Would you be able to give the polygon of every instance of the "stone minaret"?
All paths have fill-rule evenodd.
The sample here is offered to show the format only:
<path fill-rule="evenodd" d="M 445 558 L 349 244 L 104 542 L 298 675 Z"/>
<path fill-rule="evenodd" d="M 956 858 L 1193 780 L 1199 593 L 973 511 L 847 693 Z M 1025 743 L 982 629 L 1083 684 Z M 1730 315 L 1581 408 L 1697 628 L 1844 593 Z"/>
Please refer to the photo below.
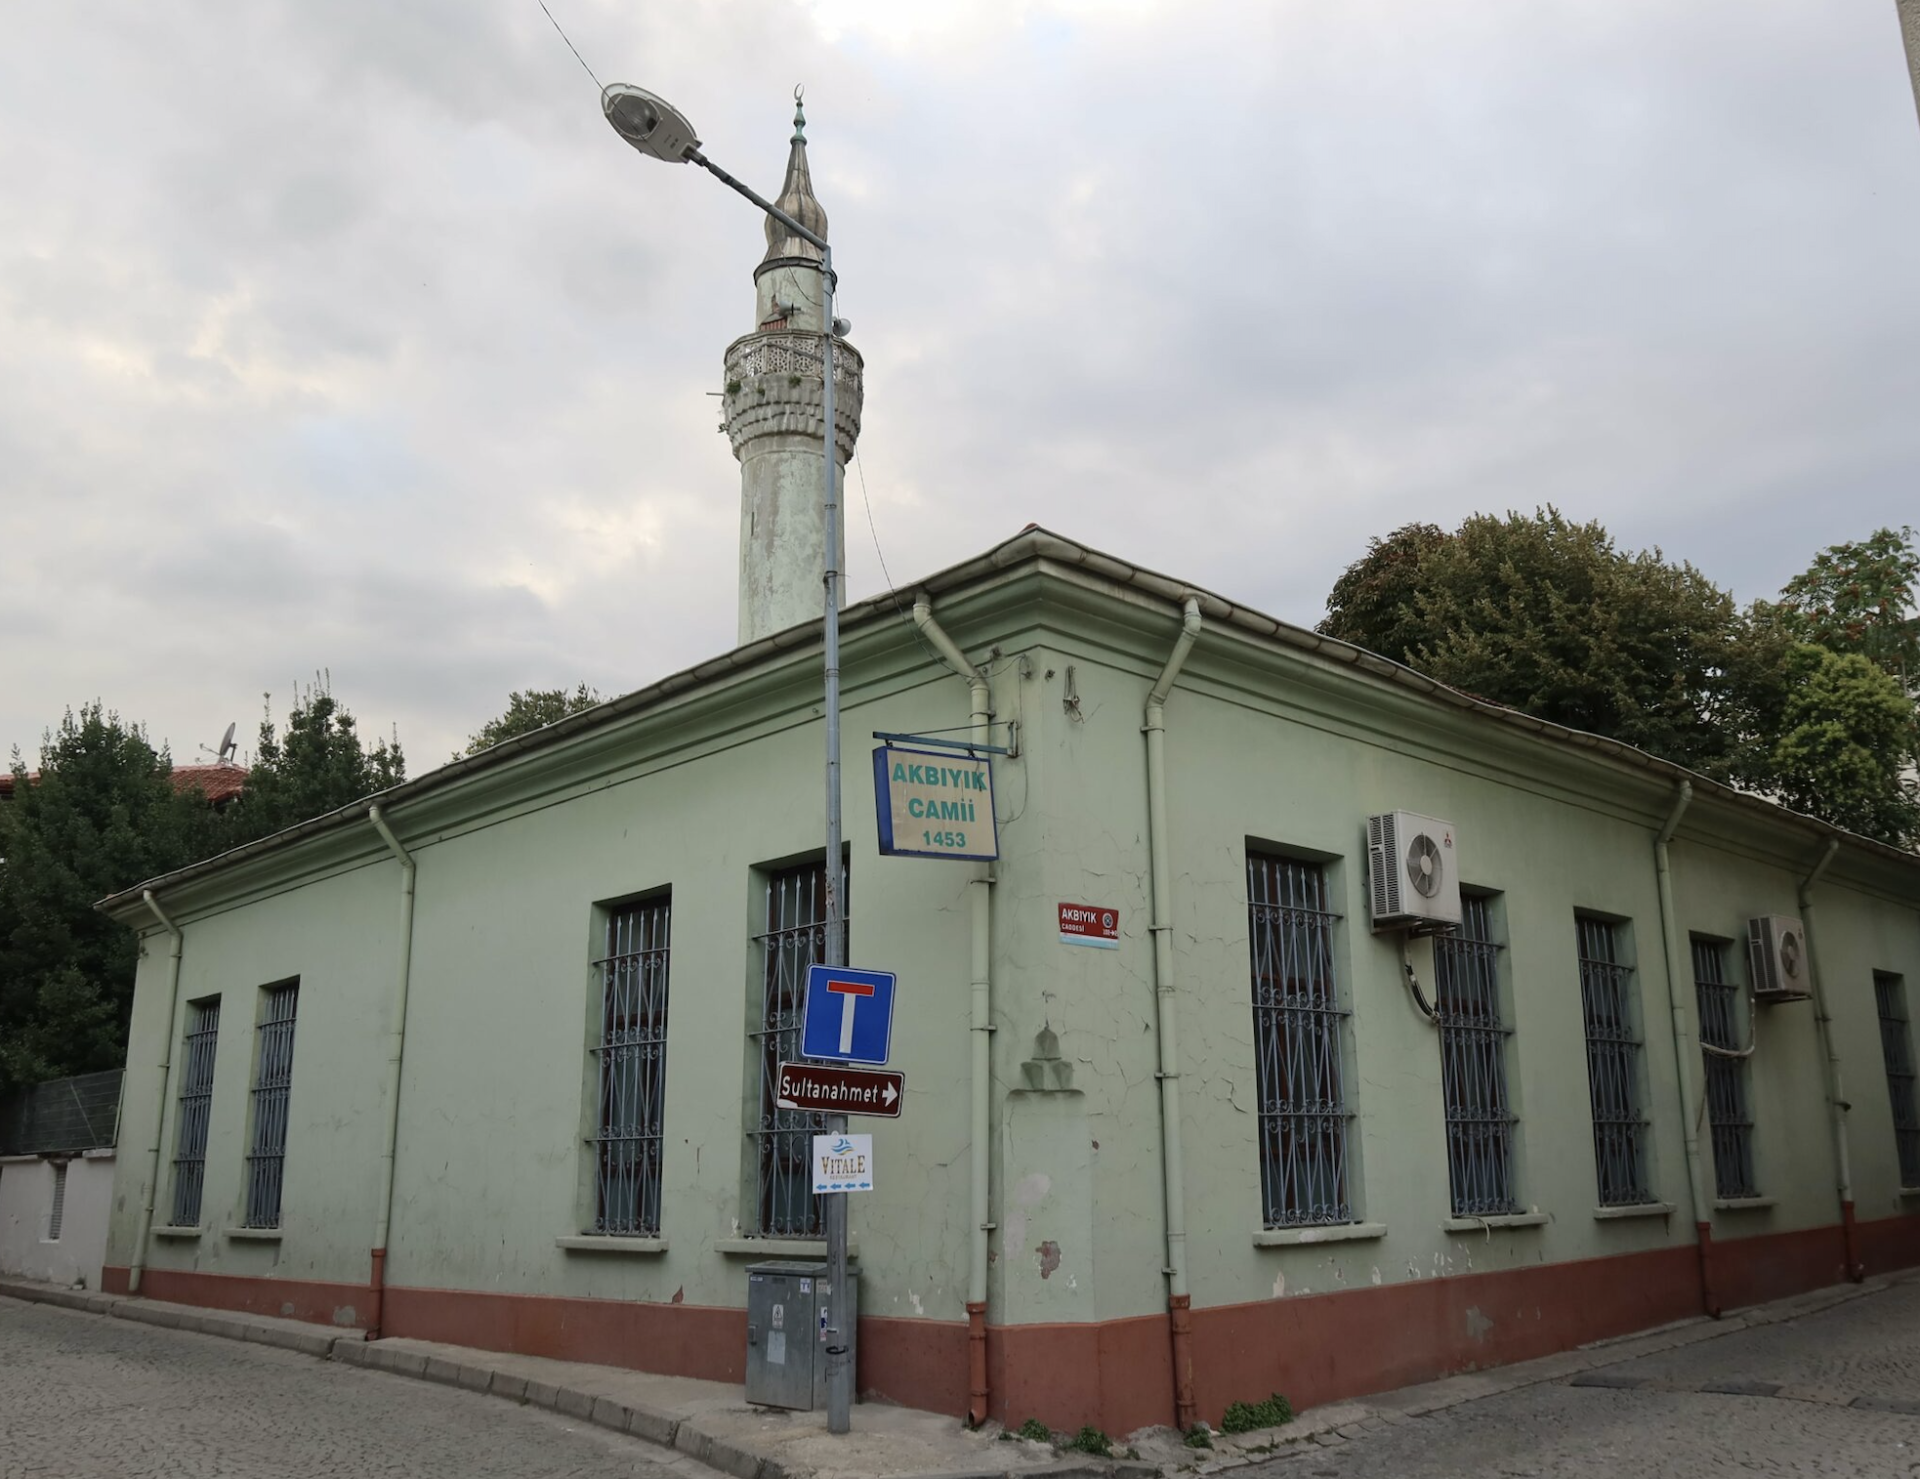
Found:
<path fill-rule="evenodd" d="M 758 328 L 732 343 L 725 353 L 724 426 L 741 467 L 738 641 L 743 645 L 822 615 L 826 562 L 823 436 L 823 300 L 820 252 L 769 216 L 765 221 L 768 249 L 755 271 Z M 859 434 L 862 405 L 862 360 L 844 340 L 835 339 L 836 457 L 842 476 Z M 828 235 L 826 214 L 813 192 L 804 137 L 804 116 L 797 106 L 785 180 L 775 204 L 824 238 Z M 839 568 L 845 570 L 845 484 L 841 475 Z"/>

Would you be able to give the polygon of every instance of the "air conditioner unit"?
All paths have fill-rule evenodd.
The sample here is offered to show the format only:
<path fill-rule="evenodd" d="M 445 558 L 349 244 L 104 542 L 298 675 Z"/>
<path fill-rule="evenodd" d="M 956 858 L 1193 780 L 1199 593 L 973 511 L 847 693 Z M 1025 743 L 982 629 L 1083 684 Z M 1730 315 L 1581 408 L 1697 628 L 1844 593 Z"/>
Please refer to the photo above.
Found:
<path fill-rule="evenodd" d="M 1762 916 L 1750 919 L 1748 925 L 1748 946 L 1752 996 L 1756 1002 L 1773 1003 L 1807 999 L 1812 993 L 1803 922 L 1799 919 L 1779 916 Z"/>
<path fill-rule="evenodd" d="M 1375 931 L 1396 930 L 1427 932 L 1459 925 L 1462 915 L 1458 860 L 1453 826 L 1448 822 L 1408 812 L 1392 812 L 1369 817 L 1367 825 L 1368 861 L 1372 926 Z"/>

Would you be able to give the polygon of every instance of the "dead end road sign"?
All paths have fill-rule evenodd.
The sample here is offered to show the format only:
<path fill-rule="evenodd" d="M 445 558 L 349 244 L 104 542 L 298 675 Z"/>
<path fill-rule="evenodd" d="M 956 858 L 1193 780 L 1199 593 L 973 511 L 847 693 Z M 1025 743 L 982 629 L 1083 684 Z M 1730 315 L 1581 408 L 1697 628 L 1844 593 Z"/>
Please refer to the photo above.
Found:
<path fill-rule="evenodd" d="M 776 1099 L 780 1108 L 806 1111 L 900 1118 L 904 1095 L 904 1075 L 896 1071 L 859 1069 L 798 1063 L 780 1064 Z"/>

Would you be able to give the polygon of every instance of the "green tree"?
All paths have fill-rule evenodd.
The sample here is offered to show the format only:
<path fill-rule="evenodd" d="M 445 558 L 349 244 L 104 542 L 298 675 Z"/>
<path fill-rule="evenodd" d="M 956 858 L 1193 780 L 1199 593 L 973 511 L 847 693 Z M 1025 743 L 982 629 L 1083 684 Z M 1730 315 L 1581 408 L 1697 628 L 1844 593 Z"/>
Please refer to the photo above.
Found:
<path fill-rule="evenodd" d="M 197 792 L 175 794 L 167 754 L 155 751 L 143 731 L 95 702 L 65 715 L 58 730 L 46 734 L 35 779 L 16 750 L 13 760 L 14 801 L 0 808 L 0 1048 L 0 1082 L 22 1083 L 118 1066 L 122 1061 L 138 947 L 134 934 L 94 910 L 97 900 L 215 849 L 221 823 Z"/>
<path fill-rule="evenodd" d="M 1878 530 L 1865 540 L 1832 546 L 1818 554 L 1810 567 L 1787 583 L 1772 611 L 1799 640 L 1815 643 L 1835 653 L 1858 653 L 1895 678 L 1904 693 L 1913 694 L 1920 685 L 1920 616 L 1914 615 L 1916 587 L 1920 582 L 1920 552 L 1915 551 L 1912 527 Z"/>
<path fill-rule="evenodd" d="M 1735 699 L 1729 673 L 1738 660 L 1744 630 L 1732 598 L 1689 564 L 1673 565 L 1658 552 L 1622 553 L 1599 523 L 1574 523 L 1550 507 L 1530 515 L 1472 515 L 1451 535 L 1427 525 L 1409 525 L 1374 543 L 1335 585 L 1320 631 L 1374 650 L 1467 692 L 1575 729 L 1604 734 L 1712 775 L 1729 774 L 1739 746 L 1722 721 Z"/>
<path fill-rule="evenodd" d="M 363 746 L 354 717 L 331 695 L 327 674 L 319 674 L 313 686 L 303 691 L 297 687 L 283 735 L 274 725 L 269 694 L 245 791 L 227 812 L 229 834 L 225 846 L 233 846 L 288 828 L 390 787 L 405 779 L 404 755 L 397 735 Z"/>
<path fill-rule="evenodd" d="M 1784 666 L 1784 698 L 1769 749 L 1767 783 L 1784 804 L 1894 846 L 1920 844 L 1920 795 L 1901 769 L 1913 726 L 1913 704 L 1893 677 L 1859 652 L 1837 653 L 1816 644 L 1800 643 L 1789 648 Z"/>
<path fill-rule="evenodd" d="M 582 682 L 571 692 L 563 688 L 511 692 L 506 712 L 489 722 L 471 736 L 464 752 L 454 755 L 455 759 L 474 754 L 522 734 L 531 732 L 598 704 L 602 701 L 597 691 Z"/>

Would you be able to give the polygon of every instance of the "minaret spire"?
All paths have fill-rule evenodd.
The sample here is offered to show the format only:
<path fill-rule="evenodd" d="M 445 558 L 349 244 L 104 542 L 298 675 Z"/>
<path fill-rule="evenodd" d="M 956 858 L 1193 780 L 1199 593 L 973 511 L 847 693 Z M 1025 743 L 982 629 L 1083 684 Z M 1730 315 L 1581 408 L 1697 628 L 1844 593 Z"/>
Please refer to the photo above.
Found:
<path fill-rule="evenodd" d="M 755 270 L 756 328 L 730 345 L 725 355 L 724 425 L 741 466 L 739 640 L 742 645 L 820 616 L 826 561 L 822 348 L 824 288 L 820 250 L 770 215 L 765 218 L 766 252 Z M 828 219 L 811 183 L 801 90 L 796 87 L 794 125 L 785 177 L 776 206 L 825 239 Z M 860 432 L 863 362 L 852 346 L 835 338 L 835 458 L 843 471 Z M 845 569 L 843 531 L 838 565 Z"/>
<path fill-rule="evenodd" d="M 794 126 L 785 178 L 776 205 L 822 238 L 829 237 L 826 213 L 814 193 L 809 167 L 801 89 L 796 88 Z M 771 215 L 764 219 L 768 248 L 755 278 L 777 264 L 793 261 L 820 263 L 820 252 L 813 244 L 793 234 Z"/>

